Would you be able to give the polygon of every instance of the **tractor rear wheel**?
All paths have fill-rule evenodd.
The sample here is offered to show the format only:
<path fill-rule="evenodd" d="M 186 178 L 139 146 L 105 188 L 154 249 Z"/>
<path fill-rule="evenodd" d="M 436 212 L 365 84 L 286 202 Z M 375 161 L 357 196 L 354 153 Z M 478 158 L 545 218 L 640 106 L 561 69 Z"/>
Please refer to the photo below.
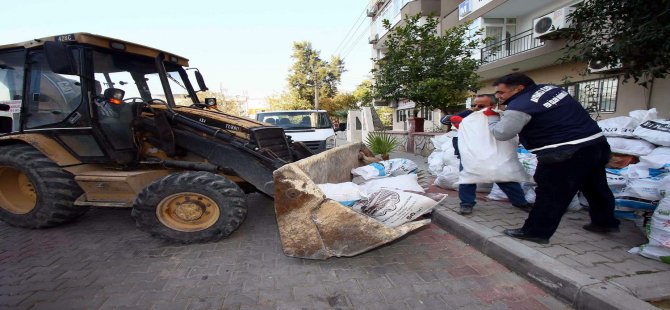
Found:
<path fill-rule="evenodd" d="M 10 225 L 28 228 L 40 228 L 53 226 L 70 221 L 84 214 L 89 208 L 74 206 L 74 202 L 83 192 L 74 180 L 73 175 L 61 168 L 32 146 L 20 144 L 0 146 L 0 219 Z"/>
<path fill-rule="evenodd" d="M 155 236 L 163 239 L 185 243 L 203 242 L 214 241 L 229 235 L 240 226 L 246 216 L 247 211 L 245 194 L 235 183 L 222 176 L 207 172 L 198 171 L 172 174 L 155 181 L 140 192 L 133 205 L 132 215 L 135 219 L 138 228 Z"/>

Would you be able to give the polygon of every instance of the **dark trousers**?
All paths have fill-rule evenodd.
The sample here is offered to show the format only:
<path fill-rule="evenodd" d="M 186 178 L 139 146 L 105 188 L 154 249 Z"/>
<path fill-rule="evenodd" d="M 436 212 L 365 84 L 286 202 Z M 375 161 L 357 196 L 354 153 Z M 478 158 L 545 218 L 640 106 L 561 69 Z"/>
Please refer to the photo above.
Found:
<path fill-rule="evenodd" d="M 592 145 L 580 148 L 569 159 L 555 163 L 545 163 L 539 162 L 534 177 L 537 184 L 535 205 L 528 216 L 522 229 L 529 234 L 543 238 L 550 238 L 556 230 L 562 217 L 576 193 L 581 191 L 589 203 L 591 222 L 596 225 L 607 227 L 618 226 L 619 222 L 614 216 L 614 197 L 606 181 L 605 166 L 609 159 L 611 150 L 606 140 Z"/>

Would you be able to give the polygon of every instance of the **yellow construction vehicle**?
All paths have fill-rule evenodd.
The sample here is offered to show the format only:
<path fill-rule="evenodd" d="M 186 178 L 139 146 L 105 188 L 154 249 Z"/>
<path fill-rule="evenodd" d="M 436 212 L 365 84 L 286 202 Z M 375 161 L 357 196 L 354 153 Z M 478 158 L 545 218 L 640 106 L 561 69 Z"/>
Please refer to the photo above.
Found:
<path fill-rule="evenodd" d="M 313 154 L 304 144 L 292 142 L 282 128 L 250 119 L 229 115 L 209 108 L 216 105 L 215 98 L 198 99 L 197 92 L 208 90 L 199 71 L 188 67 L 188 60 L 180 56 L 126 41 L 85 33 L 74 33 L 0 46 L 0 219 L 13 226 L 32 228 L 49 227 L 70 221 L 84 214 L 89 207 L 130 207 L 138 228 L 160 238 L 186 243 L 212 241 L 227 236 L 240 226 L 247 212 L 245 193 L 257 191 L 273 197 L 282 196 L 275 203 L 284 248 L 288 255 L 312 258 L 353 255 L 387 242 L 421 225 L 417 223 L 395 229 L 380 227 L 386 235 L 373 242 L 365 241 L 349 250 L 332 250 L 332 244 L 351 238 L 348 233 L 321 234 L 320 229 L 342 225 L 334 216 L 326 224 L 324 214 L 316 215 L 318 229 L 299 230 L 306 222 L 313 221 L 313 212 L 302 212 L 305 208 L 329 210 L 318 206 L 333 203 L 310 188 L 319 173 L 326 176 L 334 173 L 348 177 L 351 167 L 364 164 L 357 158 L 362 145 L 354 144 L 322 153 L 315 158 L 327 161 L 347 153 L 347 166 L 327 165 L 309 175 L 292 176 L 305 167 L 296 165 Z M 356 219 L 371 220 L 338 204 L 345 212 Z M 315 238 L 328 242 L 300 244 L 303 240 Z M 308 204 L 299 197 L 313 197 Z M 291 176 L 303 183 L 290 183 Z M 379 235 L 378 230 L 361 235 Z M 348 226 L 365 227 L 349 221 Z M 345 242 L 353 245 L 359 242 L 354 239 Z"/>

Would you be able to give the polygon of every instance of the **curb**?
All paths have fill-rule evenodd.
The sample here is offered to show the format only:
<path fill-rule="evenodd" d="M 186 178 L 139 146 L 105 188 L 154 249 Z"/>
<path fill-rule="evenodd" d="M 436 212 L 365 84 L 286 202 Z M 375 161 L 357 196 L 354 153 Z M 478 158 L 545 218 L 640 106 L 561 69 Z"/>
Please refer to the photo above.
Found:
<path fill-rule="evenodd" d="M 622 289 L 609 283 L 591 277 L 513 239 L 494 230 L 477 223 L 450 210 L 443 205 L 435 207 L 432 218 L 434 223 L 508 268 L 529 279 L 545 290 L 569 303 L 577 309 L 621 309 L 640 310 L 657 308 Z"/>

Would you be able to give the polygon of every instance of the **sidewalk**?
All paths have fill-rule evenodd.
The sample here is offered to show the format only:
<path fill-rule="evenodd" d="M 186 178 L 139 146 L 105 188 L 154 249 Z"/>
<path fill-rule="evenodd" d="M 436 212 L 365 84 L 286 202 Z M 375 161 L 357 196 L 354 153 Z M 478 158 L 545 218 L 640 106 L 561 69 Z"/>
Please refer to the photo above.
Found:
<path fill-rule="evenodd" d="M 501 233 L 504 229 L 521 227 L 528 214 L 513 207 L 506 201 L 489 201 L 484 197 L 489 193 L 478 193 L 477 204 L 472 215 L 462 216 L 456 213 L 459 203 L 458 192 L 433 186 L 429 190 L 448 194 L 445 204 L 437 207 L 433 213 L 433 222 L 514 271 L 532 280 L 549 292 L 567 301 L 579 309 L 645 309 L 659 307 L 670 310 L 670 265 L 627 252 L 631 248 L 646 243 L 646 238 L 632 221 L 622 220 L 620 233 L 604 235 L 585 231 L 581 227 L 589 222 L 588 212 L 582 211 L 565 213 L 558 230 L 546 246 L 508 237 Z M 409 153 L 392 153 L 390 158 L 407 158 L 413 160 L 421 169 L 428 170 L 425 157 Z"/>

